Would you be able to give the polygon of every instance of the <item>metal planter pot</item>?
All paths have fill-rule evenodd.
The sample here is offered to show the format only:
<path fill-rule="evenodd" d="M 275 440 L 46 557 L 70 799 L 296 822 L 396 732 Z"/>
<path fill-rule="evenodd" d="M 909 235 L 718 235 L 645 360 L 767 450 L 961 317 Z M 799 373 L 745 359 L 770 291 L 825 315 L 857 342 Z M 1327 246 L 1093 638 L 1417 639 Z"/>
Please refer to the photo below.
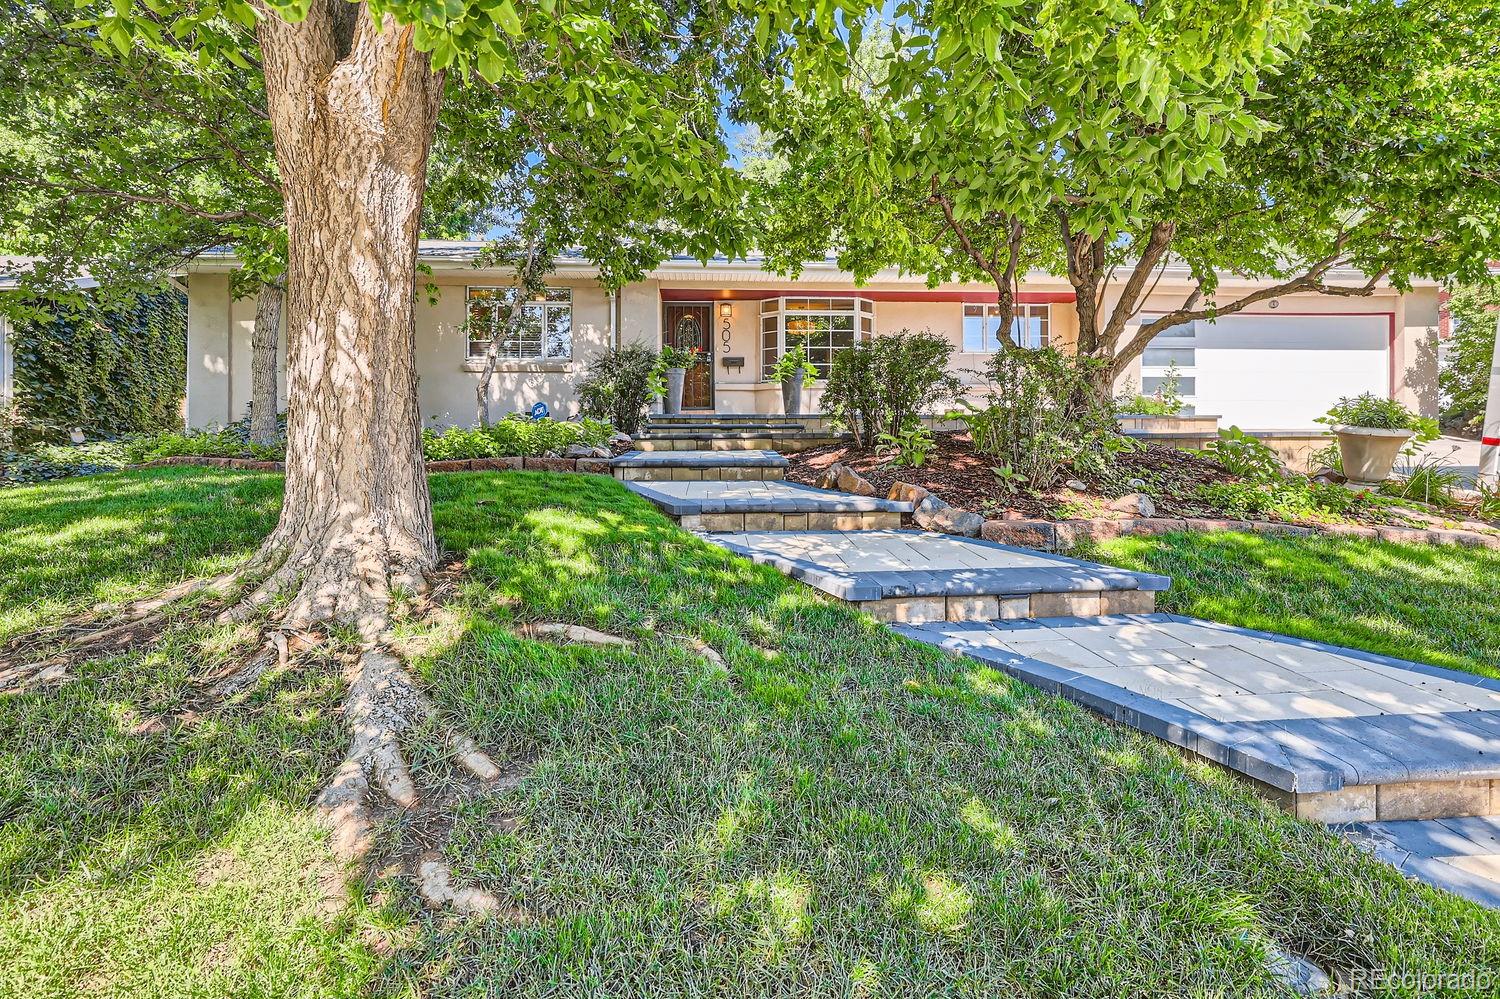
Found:
<path fill-rule="evenodd" d="M 789 416 L 802 414 L 803 385 L 805 376 L 805 371 L 798 370 L 782 381 L 781 385 L 784 413 Z"/>
<path fill-rule="evenodd" d="M 664 412 L 667 416 L 681 413 L 686 369 L 678 367 L 665 369 L 666 395 L 664 402 Z"/>

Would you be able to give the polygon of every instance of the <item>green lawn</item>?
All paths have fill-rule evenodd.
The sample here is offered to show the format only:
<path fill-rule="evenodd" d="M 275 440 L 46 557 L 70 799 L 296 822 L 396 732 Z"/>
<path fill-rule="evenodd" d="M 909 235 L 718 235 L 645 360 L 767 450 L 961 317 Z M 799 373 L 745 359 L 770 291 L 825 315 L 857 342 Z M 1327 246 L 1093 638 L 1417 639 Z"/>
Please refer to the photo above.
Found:
<path fill-rule="evenodd" d="M 1280 538 L 1257 534 L 1226 532 L 1175 534 L 1151 537 L 1131 536 L 1104 543 L 1080 554 L 1116 565 L 1171 575 L 1173 587 L 1158 600 L 1162 610 L 1377 652 L 1500 678 L 1500 550 L 1399 544 L 1329 537 Z"/>
<path fill-rule="evenodd" d="M 247 629 L 178 626 L 155 647 L 90 665 L 69 685 L 0 702 L 0 995 L 261 996 L 692 996 L 1273 995 L 1260 960 L 1272 940 L 1334 969 L 1378 967 L 1448 971 L 1500 966 L 1500 916 L 1404 879 L 1322 830 L 1285 817 L 1222 775 L 993 672 L 914 644 L 780 576 L 697 541 L 608 479 L 511 473 L 433 477 L 439 537 L 471 566 L 456 614 L 408 634 L 437 702 L 497 756 L 527 765 L 518 785 L 462 806 L 450 848 L 456 871 L 502 896 L 507 918 L 463 923 L 422 913 L 394 878 L 348 889 L 342 907 L 322 902 L 339 878 L 306 805 L 341 757 L 336 672 L 317 661 L 265 682 L 243 705 L 177 718 L 194 692 L 189 680 L 254 640 Z M 248 551 L 275 514 L 276 476 L 173 467 L 0 492 L 0 591 L 10 632 L 104 600 L 131 596 Z M 579 622 L 635 638 L 634 650 L 560 647 L 517 638 L 507 626 L 531 617 Z M 429 792 L 446 784 L 447 765 L 416 744 L 413 765 Z M 728 662 L 723 668 L 692 652 L 690 636 L 708 641 Z"/>

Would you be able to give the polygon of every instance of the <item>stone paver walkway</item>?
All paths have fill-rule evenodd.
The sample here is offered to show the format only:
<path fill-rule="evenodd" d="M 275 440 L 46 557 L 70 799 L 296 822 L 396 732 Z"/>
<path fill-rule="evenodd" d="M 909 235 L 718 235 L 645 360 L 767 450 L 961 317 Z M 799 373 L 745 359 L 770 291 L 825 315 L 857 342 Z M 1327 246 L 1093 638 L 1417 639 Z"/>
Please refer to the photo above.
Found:
<path fill-rule="evenodd" d="M 1309 816 L 1331 822 L 1395 817 L 1398 806 L 1419 809 L 1419 802 L 1377 804 L 1374 786 L 1447 782 L 1429 793 L 1447 795 L 1447 806 L 1474 812 L 1500 811 L 1500 681 L 1357 651 L 1158 613 L 1114 619 L 1063 619 L 972 624 L 941 623 L 899 628 L 909 636 L 1000 665 L 1014 674 L 1285 791 L 1303 793 L 1370 787 L 1369 796 L 1329 800 L 1330 813 Z"/>
<path fill-rule="evenodd" d="M 1493 908 L 1500 908 L 1500 816 L 1420 820 L 1354 824 L 1341 827 L 1341 831 L 1351 839 L 1410 876 L 1447 889 Z"/>
<path fill-rule="evenodd" d="M 772 565 L 793 576 L 845 600 L 862 601 L 914 596 L 1166 589 L 1168 578 L 1115 569 L 1073 559 L 966 538 L 913 530 L 867 530 L 863 531 L 748 532 L 711 535 L 708 540 L 759 562 Z"/>
<path fill-rule="evenodd" d="M 626 487 L 646 498 L 670 514 L 682 515 L 744 511 L 792 513 L 835 511 L 911 513 L 912 503 L 821 489 L 783 480 L 760 481 L 715 481 L 629 482 Z"/>

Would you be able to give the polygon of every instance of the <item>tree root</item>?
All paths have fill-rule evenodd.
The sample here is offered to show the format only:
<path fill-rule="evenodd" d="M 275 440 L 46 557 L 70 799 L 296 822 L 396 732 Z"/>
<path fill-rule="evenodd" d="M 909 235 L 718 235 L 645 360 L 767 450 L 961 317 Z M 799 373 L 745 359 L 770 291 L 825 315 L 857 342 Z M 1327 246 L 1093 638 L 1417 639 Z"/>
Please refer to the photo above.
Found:
<path fill-rule="evenodd" d="M 431 700 L 420 691 L 400 660 L 381 648 L 368 648 L 348 664 L 345 674 L 348 685 L 344 712 L 352 737 L 349 753 L 316 802 L 330 823 L 332 849 L 345 861 L 363 861 L 374 845 L 378 810 L 372 799 L 376 790 L 404 810 L 416 809 L 421 803 L 416 784 L 399 742 L 403 734 L 421 725 L 437 725 L 449 756 L 474 779 L 489 787 L 499 786 L 503 769 L 470 738 L 443 722 Z M 463 914 L 490 912 L 500 907 L 497 897 L 477 889 L 453 887 L 451 869 L 440 853 L 428 852 L 416 863 L 414 873 L 419 894 L 431 907 L 450 907 Z"/>
<path fill-rule="evenodd" d="M 569 624 L 542 622 L 533 622 L 522 625 L 516 632 L 522 637 L 540 640 L 553 639 L 583 644 L 630 647 L 634 645 L 633 641 L 583 626 Z"/>

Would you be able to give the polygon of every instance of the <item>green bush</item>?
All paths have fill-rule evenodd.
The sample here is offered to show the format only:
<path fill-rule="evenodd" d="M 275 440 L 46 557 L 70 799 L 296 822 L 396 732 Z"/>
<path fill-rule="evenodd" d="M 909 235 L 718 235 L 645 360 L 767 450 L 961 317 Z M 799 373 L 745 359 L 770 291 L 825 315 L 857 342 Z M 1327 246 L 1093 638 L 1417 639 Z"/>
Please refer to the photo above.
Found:
<path fill-rule="evenodd" d="M 996 461 L 998 477 L 1013 488 L 1023 484 L 1039 489 L 1052 486 L 1065 466 L 1079 466 L 1098 473 L 1120 451 L 1134 448 L 1134 443 L 1118 432 L 1112 402 L 1093 391 L 1102 362 L 1094 359 L 1072 357 L 1049 348 L 1014 354 L 996 354 L 987 368 L 992 393 L 990 401 L 983 407 L 964 401 L 964 410 L 949 414 L 968 425 L 976 454 Z"/>
<path fill-rule="evenodd" d="M 1170 365 L 1159 389 L 1153 395 L 1145 395 L 1135 391 L 1132 381 L 1122 394 L 1115 399 L 1115 406 L 1118 413 L 1123 415 L 1172 416 L 1180 415 L 1184 407 L 1180 391 L 1180 378 L 1175 362 Z"/>
<path fill-rule="evenodd" d="M 960 380 L 948 371 L 948 363 L 954 348 L 945 338 L 929 333 L 904 330 L 897 334 L 880 336 L 835 353 L 822 401 L 823 409 L 838 424 L 854 435 L 858 448 L 870 448 L 885 433 L 896 437 L 920 421 L 920 415 L 957 398 L 963 389 Z"/>
<path fill-rule="evenodd" d="M 637 434 L 652 400 L 665 394 L 658 354 L 641 344 L 603 352 L 590 361 L 585 376 L 576 385 L 584 416 L 611 424 L 626 434 Z"/>
<path fill-rule="evenodd" d="M 442 430 L 424 430 L 423 449 L 427 460 L 461 460 L 479 458 L 525 456 L 533 457 L 560 453 L 572 446 L 600 447 L 606 445 L 614 430 L 610 424 L 587 418 L 577 422 L 546 419 L 534 420 L 519 414 L 514 414 L 486 428 L 467 428 L 453 427 Z"/>

